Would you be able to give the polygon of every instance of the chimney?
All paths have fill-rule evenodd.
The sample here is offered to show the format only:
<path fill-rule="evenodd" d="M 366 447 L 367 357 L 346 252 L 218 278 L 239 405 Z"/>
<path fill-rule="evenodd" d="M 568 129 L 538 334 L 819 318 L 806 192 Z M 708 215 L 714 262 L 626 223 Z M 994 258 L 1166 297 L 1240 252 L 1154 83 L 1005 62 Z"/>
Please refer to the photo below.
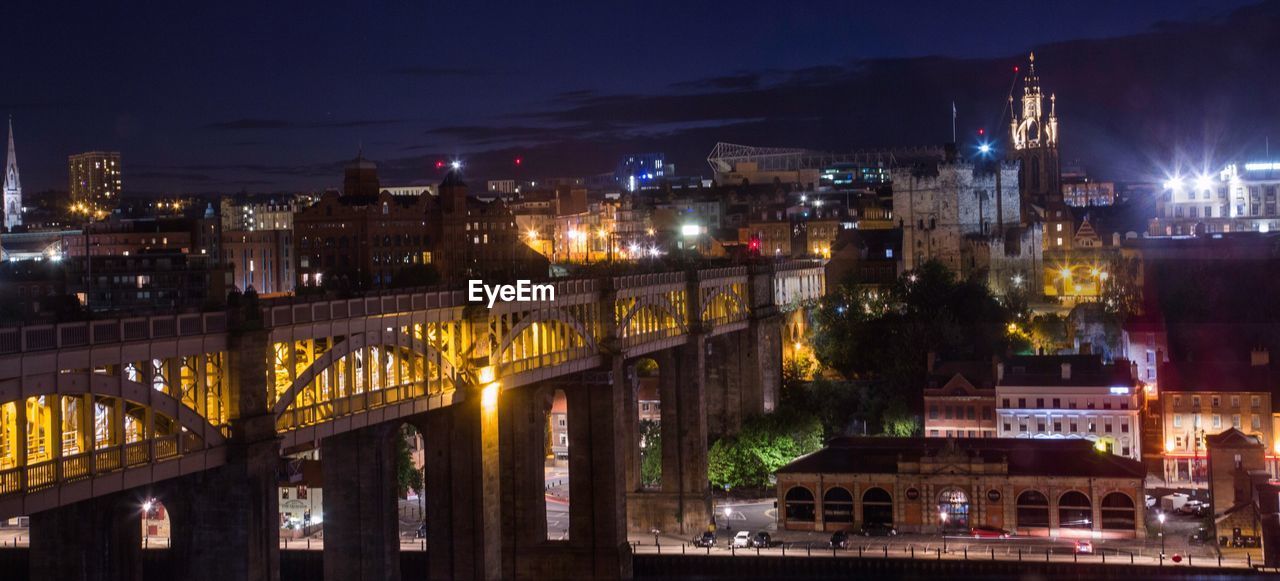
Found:
<path fill-rule="evenodd" d="M 1269 355 L 1269 350 L 1264 347 L 1262 348 L 1255 348 L 1251 350 L 1251 366 L 1270 366 Z"/>
<path fill-rule="evenodd" d="M 1071 363 L 1061 363 L 1061 376 L 1063 380 L 1067 380 L 1071 379 Z"/>

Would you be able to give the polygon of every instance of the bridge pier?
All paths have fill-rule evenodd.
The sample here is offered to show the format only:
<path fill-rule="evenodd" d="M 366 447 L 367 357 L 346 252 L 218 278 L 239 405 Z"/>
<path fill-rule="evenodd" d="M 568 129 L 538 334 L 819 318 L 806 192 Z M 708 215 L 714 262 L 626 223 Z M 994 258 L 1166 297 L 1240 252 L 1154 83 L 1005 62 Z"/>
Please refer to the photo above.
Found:
<path fill-rule="evenodd" d="M 662 477 L 660 491 L 631 491 L 627 497 L 628 530 L 647 533 L 655 529 L 665 533 L 692 534 L 706 529 L 711 520 L 711 501 L 707 472 L 708 439 L 707 434 L 705 380 L 705 334 L 695 333 L 689 335 L 686 345 L 654 354 L 659 367 L 659 390 L 661 403 Z"/>
<path fill-rule="evenodd" d="M 325 491 L 324 500 L 324 575 L 326 579 L 384 579 L 394 581 L 401 579 L 397 496 L 396 445 L 400 423 L 388 422 L 324 438 L 321 443 L 321 466 Z"/>
<path fill-rule="evenodd" d="M 498 396 L 490 402 L 478 388 L 467 388 L 451 406 L 422 414 L 411 419 L 423 435 L 425 448 L 428 542 L 430 554 L 428 575 L 432 579 L 498 579 L 502 577 L 501 514 L 499 459 Z"/>
<path fill-rule="evenodd" d="M 30 515 L 30 579 L 34 581 L 60 581 L 70 579 L 87 581 L 142 580 L 141 529 L 142 499 L 127 491 L 87 500 Z"/>
<path fill-rule="evenodd" d="M 196 580 L 275 581 L 279 579 L 279 445 L 273 440 L 248 444 L 229 445 L 227 465 L 168 481 L 164 485 L 160 497 L 171 517 L 171 561 L 175 578 Z"/>

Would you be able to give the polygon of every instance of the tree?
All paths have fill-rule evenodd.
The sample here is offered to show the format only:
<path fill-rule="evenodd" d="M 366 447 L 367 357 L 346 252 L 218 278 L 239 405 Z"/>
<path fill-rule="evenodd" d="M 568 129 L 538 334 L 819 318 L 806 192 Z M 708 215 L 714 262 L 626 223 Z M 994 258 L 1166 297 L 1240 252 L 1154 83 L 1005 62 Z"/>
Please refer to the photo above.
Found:
<path fill-rule="evenodd" d="M 397 493 L 400 498 L 405 498 L 410 489 L 417 491 L 421 496 L 423 492 L 423 473 L 414 465 L 409 445 L 409 441 L 417 436 L 417 430 L 406 423 L 395 437 L 396 455 Z"/>
<path fill-rule="evenodd" d="M 662 470 L 662 449 L 660 423 L 650 420 L 643 420 L 640 425 L 641 443 L 641 485 L 647 487 L 656 487 L 661 484 Z"/>
<path fill-rule="evenodd" d="M 821 423 L 815 416 L 803 414 L 780 411 L 771 414 L 752 418 L 744 423 L 738 436 L 721 438 L 713 444 L 708 457 L 708 472 L 711 483 L 715 486 L 726 488 L 765 488 L 769 486 L 769 478 L 776 470 L 800 456 L 820 449 L 823 442 Z"/>
<path fill-rule="evenodd" d="M 930 354 L 947 359 L 988 360 L 994 355 L 1003 355 L 1023 344 L 1008 326 L 1016 318 L 1009 308 L 996 299 L 984 284 L 976 280 L 957 280 L 944 265 L 931 261 L 901 276 L 891 288 L 883 290 L 869 290 L 845 284 L 823 299 L 811 314 L 814 351 L 820 363 L 848 378 L 872 381 L 868 393 L 870 400 L 863 408 L 883 413 L 902 405 L 907 410 L 918 408 L 927 378 L 927 364 Z M 901 418 L 893 420 L 880 414 L 886 432 L 902 432 L 908 429 Z"/>

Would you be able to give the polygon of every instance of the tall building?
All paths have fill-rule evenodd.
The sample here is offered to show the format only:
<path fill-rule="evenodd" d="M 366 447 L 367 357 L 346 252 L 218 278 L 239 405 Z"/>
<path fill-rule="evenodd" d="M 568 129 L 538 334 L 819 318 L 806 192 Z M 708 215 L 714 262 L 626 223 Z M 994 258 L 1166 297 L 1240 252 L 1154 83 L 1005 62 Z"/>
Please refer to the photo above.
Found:
<path fill-rule="evenodd" d="M 1157 197 L 1156 217 L 1149 222 L 1148 233 L 1155 236 L 1170 236 L 1241 232 L 1264 232 L 1280 231 L 1280 212 L 1276 195 L 1280 188 L 1280 161 L 1253 161 L 1243 163 L 1231 163 L 1216 174 L 1204 174 L 1191 178 L 1176 176 L 1164 182 L 1162 194 Z"/>
<path fill-rule="evenodd" d="M 16 159 L 11 117 L 9 123 L 9 132 L 7 156 L 3 186 L 4 228 L 11 229 L 22 224 L 22 194 Z"/>
<path fill-rule="evenodd" d="M 1058 122 L 1056 116 L 1056 95 L 1049 94 L 1048 112 L 1044 108 L 1044 100 L 1032 53 L 1023 81 L 1020 115 L 1014 116 L 1010 123 L 1012 147 L 1010 158 L 1021 162 L 1019 183 L 1023 201 L 1023 220 L 1028 222 L 1030 206 L 1034 205 L 1042 209 L 1062 200 L 1061 178 L 1058 145 Z M 1014 110 L 1014 98 L 1009 95 L 1010 110 Z"/>
<path fill-rule="evenodd" d="M 117 206 L 121 191 L 121 164 L 119 152 L 94 151 L 69 156 L 69 193 L 72 204 L 82 204 L 96 212 L 100 210 L 109 212 Z"/>
<path fill-rule="evenodd" d="M 343 195 L 376 196 L 382 190 L 377 172 L 377 167 L 375 163 L 364 158 L 361 152 L 357 157 L 346 165 L 344 173 L 344 180 Z"/>

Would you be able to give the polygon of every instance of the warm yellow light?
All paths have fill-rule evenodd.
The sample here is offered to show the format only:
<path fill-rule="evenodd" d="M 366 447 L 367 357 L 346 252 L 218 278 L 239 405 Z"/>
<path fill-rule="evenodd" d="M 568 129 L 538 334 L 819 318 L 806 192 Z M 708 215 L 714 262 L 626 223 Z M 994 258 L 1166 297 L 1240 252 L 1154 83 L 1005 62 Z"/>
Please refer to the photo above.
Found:
<path fill-rule="evenodd" d="M 537 230 L 531 229 L 530 229 L 527 234 L 528 239 L 531 240 L 537 240 L 538 238 L 538 234 Z"/>
<path fill-rule="evenodd" d="M 1165 448 L 1166 452 L 1173 452 L 1176 448 L 1174 440 L 1167 440 L 1165 444 Z"/>
<path fill-rule="evenodd" d="M 1106 444 L 1103 440 L 1099 440 L 1095 442 L 1095 448 L 1099 451 L 1106 451 Z"/>
<path fill-rule="evenodd" d="M 600 238 L 606 238 L 608 235 L 608 231 L 603 228 L 601 228 L 597 233 Z"/>
<path fill-rule="evenodd" d="M 495 368 L 492 366 L 486 366 L 479 369 L 478 376 L 480 384 L 487 384 L 492 383 L 496 380 Z"/>
<path fill-rule="evenodd" d="M 1016 333 L 1018 329 L 1017 328 L 1016 324 L 1012 322 L 1008 324 L 1008 332 L 1011 333 Z"/>
<path fill-rule="evenodd" d="M 1276 444 L 1275 445 L 1275 449 L 1278 455 L 1279 453 L 1280 455 L 1280 440 L 1277 440 Z"/>
<path fill-rule="evenodd" d="M 495 382 L 487 385 L 482 389 L 481 399 L 482 409 L 491 410 L 495 408 L 497 404 L 499 389 L 499 384 Z"/>
<path fill-rule="evenodd" d="M 1071 275 L 1071 271 L 1068 267 L 1063 267 L 1060 271 L 1060 275 L 1064 278 L 1069 278 Z"/>
<path fill-rule="evenodd" d="M 802 350 L 802 346 L 803 347 L 801 342 L 797 341 L 798 342 L 795 342 L 793 346 L 795 351 L 799 351 Z"/>

